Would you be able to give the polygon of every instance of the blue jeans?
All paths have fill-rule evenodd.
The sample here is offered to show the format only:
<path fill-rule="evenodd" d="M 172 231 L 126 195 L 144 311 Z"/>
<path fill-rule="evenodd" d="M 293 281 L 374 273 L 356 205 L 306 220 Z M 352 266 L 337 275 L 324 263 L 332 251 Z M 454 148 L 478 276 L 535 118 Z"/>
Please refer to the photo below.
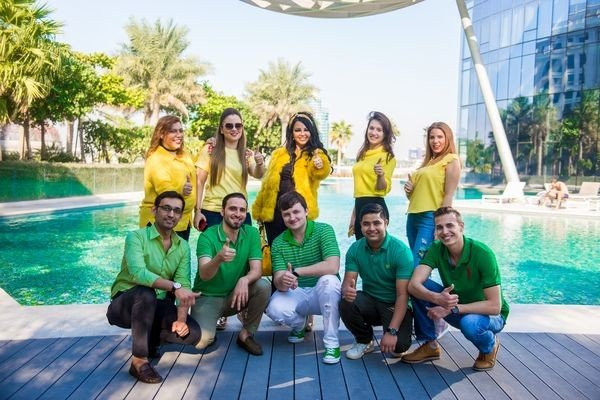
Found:
<path fill-rule="evenodd" d="M 415 267 L 419 264 L 428 248 L 434 240 L 434 219 L 432 210 L 427 212 L 417 213 L 408 213 L 407 218 L 406 231 L 409 244 L 413 257 L 413 262 Z"/>
<path fill-rule="evenodd" d="M 451 314 L 443 318 L 452 326 L 460 330 L 463 335 L 478 348 L 481 353 L 486 354 L 491 353 L 495 344 L 495 334 L 501 331 L 505 324 L 504 318 L 500 315 L 462 314 Z M 436 334 L 434 325 L 434 321 L 427 316 L 427 307 L 433 307 L 437 305 L 426 301 L 411 297 L 413 308 L 413 312 L 415 327 L 415 333 L 418 340 L 427 341 L 431 341 L 436 339 Z M 428 290 L 439 293 L 443 290 L 443 286 L 429 279 L 423 284 Z"/>

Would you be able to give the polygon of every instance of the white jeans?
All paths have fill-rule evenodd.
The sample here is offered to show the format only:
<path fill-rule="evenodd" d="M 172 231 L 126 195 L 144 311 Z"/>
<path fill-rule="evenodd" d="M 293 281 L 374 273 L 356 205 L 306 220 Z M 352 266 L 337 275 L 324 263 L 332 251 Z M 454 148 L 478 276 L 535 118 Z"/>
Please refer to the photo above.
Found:
<path fill-rule="evenodd" d="M 307 315 L 323 315 L 324 343 L 325 347 L 330 348 L 339 347 L 338 331 L 339 327 L 339 304 L 341 293 L 341 282 L 335 275 L 325 275 L 320 277 L 315 287 L 305 288 L 300 287 L 285 292 L 277 291 L 272 295 L 266 312 L 269 317 L 276 322 L 290 327 L 296 330 L 303 329 Z"/>

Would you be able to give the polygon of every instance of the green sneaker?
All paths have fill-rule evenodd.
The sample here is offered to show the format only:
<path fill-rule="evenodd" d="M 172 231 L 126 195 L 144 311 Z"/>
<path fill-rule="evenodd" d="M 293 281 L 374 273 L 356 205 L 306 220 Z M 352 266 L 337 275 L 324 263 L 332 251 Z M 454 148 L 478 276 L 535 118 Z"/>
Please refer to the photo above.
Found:
<path fill-rule="evenodd" d="M 300 343 L 304 341 L 305 335 L 305 328 L 302 329 L 297 331 L 296 330 L 292 330 L 289 334 L 287 339 L 289 343 Z"/>
<path fill-rule="evenodd" d="M 326 346 L 325 351 L 323 358 L 323 362 L 327 364 L 335 364 L 339 362 L 341 353 L 339 347 L 333 348 L 327 348 Z"/>

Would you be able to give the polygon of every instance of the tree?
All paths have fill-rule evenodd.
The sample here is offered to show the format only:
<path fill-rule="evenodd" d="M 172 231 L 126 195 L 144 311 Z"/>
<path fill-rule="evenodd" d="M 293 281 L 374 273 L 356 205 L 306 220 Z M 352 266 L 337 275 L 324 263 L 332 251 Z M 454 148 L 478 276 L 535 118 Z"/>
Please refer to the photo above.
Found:
<path fill-rule="evenodd" d="M 527 97 L 518 97 L 511 102 L 506 109 L 501 112 L 508 141 L 513 151 L 513 155 L 516 162 L 522 161 L 525 165 L 525 174 L 528 174 L 531 151 L 528 147 L 522 148 L 519 152 L 519 145 L 524 142 L 529 141 L 529 137 L 528 133 L 531 125 L 532 113 L 532 106 Z"/>
<path fill-rule="evenodd" d="M 346 122 L 342 120 L 343 121 L 334 122 L 331 127 L 330 136 L 330 140 L 332 144 L 337 150 L 337 166 L 340 166 L 346 146 L 351 139 L 352 135 L 351 125 Z"/>
<path fill-rule="evenodd" d="M 532 113 L 532 121 L 529 132 L 535 153 L 537 155 L 536 170 L 536 175 L 541 177 L 544 158 L 544 150 L 546 141 L 550 132 L 556 129 L 557 124 L 556 115 L 556 109 L 553 105 L 550 96 L 545 94 L 534 97 Z"/>
<path fill-rule="evenodd" d="M 260 70 L 258 80 L 247 85 L 248 102 L 254 111 L 259 117 L 259 130 L 272 128 L 279 122 L 281 129 L 281 143 L 285 142 L 285 133 L 290 117 L 296 112 L 308 109 L 306 102 L 314 97 L 316 88 L 308 82 L 309 74 L 304 71 L 300 62 L 292 66 L 282 58 L 274 62 L 270 62 L 267 70 Z"/>
<path fill-rule="evenodd" d="M 125 78 L 126 85 L 136 89 L 141 89 L 145 92 L 144 107 L 144 118 L 145 124 L 156 125 L 161 109 L 169 108 L 177 110 L 183 116 L 188 116 L 188 105 L 197 103 L 205 99 L 201 84 L 197 83 L 198 78 L 206 73 L 208 65 L 193 57 L 187 57 L 183 55 L 189 44 L 186 38 L 188 32 L 187 28 L 175 25 L 172 20 L 164 26 L 159 19 L 152 25 L 143 20 L 140 24 L 133 19 L 124 27 L 130 39 L 120 52 L 117 63 L 116 71 Z"/>
<path fill-rule="evenodd" d="M 35 0 L 0 1 L 0 19 L 2 28 L 0 32 L 0 124 L 12 121 L 19 122 L 24 126 L 24 139 L 27 149 L 27 158 L 31 158 L 32 154 L 29 137 L 30 119 L 29 111 L 34 100 L 45 97 L 50 89 L 50 83 L 53 76 L 59 68 L 62 60 L 62 48 L 54 39 L 61 28 L 61 24 L 49 18 L 51 10 L 44 6 L 37 5 Z"/>

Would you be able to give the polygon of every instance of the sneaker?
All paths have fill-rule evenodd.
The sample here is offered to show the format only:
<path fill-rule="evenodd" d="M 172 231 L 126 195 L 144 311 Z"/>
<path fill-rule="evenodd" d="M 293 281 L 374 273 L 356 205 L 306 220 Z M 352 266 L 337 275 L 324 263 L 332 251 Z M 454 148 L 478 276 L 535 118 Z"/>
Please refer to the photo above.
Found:
<path fill-rule="evenodd" d="M 496 359 L 500 344 L 499 338 L 495 335 L 495 344 L 492 352 L 488 354 L 484 354 L 480 352 L 472 368 L 477 371 L 487 371 L 493 369 L 496 363 Z"/>
<path fill-rule="evenodd" d="M 373 351 L 374 349 L 373 341 L 366 344 L 355 342 L 351 348 L 346 352 L 346 357 L 353 360 L 362 358 L 364 354 L 368 353 Z"/>
<path fill-rule="evenodd" d="M 436 336 L 438 340 L 442 338 L 449 330 L 449 324 L 443 319 L 437 319 L 439 320 L 434 320 L 434 324 Z"/>
<path fill-rule="evenodd" d="M 402 362 L 409 363 L 413 364 L 420 363 L 427 361 L 438 360 L 441 355 L 440 347 L 433 348 L 428 344 L 431 342 L 426 342 L 419 346 L 419 348 L 412 352 L 403 356 L 401 360 Z"/>
<path fill-rule="evenodd" d="M 217 320 L 216 329 L 220 331 L 221 331 L 226 329 L 227 323 L 227 317 L 221 317 Z"/>
<path fill-rule="evenodd" d="M 304 341 L 306 331 L 304 327 L 300 330 L 292 330 L 289 334 L 287 339 L 289 343 L 300 343 Z"/>
<path fill-rule="evenodd" d="M 327 348 L 326 346 L 325 351 L 323 358 L 323 362 L 327 364 L 335 364 L 339 362 L 341 353 L 339 347 L 331 348 Z"/>

